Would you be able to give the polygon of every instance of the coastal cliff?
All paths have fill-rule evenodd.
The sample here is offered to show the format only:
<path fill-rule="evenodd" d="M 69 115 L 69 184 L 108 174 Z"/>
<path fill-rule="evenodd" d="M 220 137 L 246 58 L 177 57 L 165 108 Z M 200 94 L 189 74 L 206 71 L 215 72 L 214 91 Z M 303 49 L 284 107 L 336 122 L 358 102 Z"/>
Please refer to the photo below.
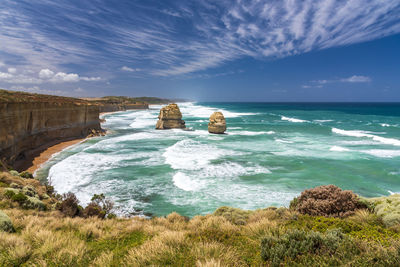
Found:
<path fill-rule="evenodd" d="M 1 90 L 0 95 L 0 160 L 12 166 L 19 160 L 23 160 L 36 150 L 41 147 L 55 144 L 59 142 L 76 138 L 85 137 L 91 132 L 100 130 L 99 115 L 99 106 L 83 100 L 73 98 L 13 92 Z"/>

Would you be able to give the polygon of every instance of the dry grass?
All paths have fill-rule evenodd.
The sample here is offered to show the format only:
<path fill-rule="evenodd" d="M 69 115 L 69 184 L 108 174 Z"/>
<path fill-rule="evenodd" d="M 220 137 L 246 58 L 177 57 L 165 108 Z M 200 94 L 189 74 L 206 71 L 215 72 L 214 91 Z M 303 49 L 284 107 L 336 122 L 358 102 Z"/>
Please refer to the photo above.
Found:
<path fill-rule="evenodd" d="M 237 225 L 224 217 L 214 215 L 196 216 L 190 220 L 174 212 L 166 217 L 158 217 L 150 220 L 139 218 L 102 220 L 98 218 L 65 218 L 58 211 L 44 212 L 29 210 L 9 209 L 4 211 L 12 220 L 17 233 L 0 233 L 0 266 L 17 266 L 23 264 L 29 266 L 256 266 L 265 265 L 260 256 L 260 241 L 267 235 L 281 236 L 288 231 L 287 225 L 297 222 L 301 215 L 282 209 L 266 209 L 250 212 L 245 225 Z M 375 253 L 382 262 L 391 263 L 396 262 L 397 246 L 393 245 L 384 247 L 378 242 L 358 238 L 354 241 L 353 256 L 361 264 L 364 258 L 372 261 Z M 367 211 L 358 211 L 353 217 L 345 219 L 330 219 L 361 225 L 370 225 L 375 222 L 375 215 Z M 346 249 L 333 255 L 325 263 L 337 261 L 344 264 L 352 261 Z M 322 221 L 316 219 L 315 223 L 319 228 Z M 317 257 L 318 263 L 324 263 L 324 259 Z M 390 233 L 382 231 L 382 235 Z M 396 238 L 396 233 L 391 234 Z"/>
<path fill-rule="evenodd" d="M 117 218 L 104 220 L 96 217 L 84 218 L 80 217 L 70 218 L 57 211 L 22 210 L 4 198 L 0 202 L 2 209 L 10 218 L 16 231 L 15 233 L 0 233 L 0 266 L 175 266 L 263 266 L 272 263 L 262 261 L 260 245 L 263 238 L 267 236 L 274 236 L 278 238 L 294 228 L 306 231 L 318 231 L 323 233 L 329 229 L 341 228 L 352 241 L 351 246 L 341 248 L 329 257 L 321 257 L 317 255 L 303 255 L 288 262 L 282 259 L 283 264 L 313 265 L 354 265 L 369 266 L 375 263 L 388 266 L 400 264 L 400 245 L 397 241 L 400 237 L 400 227 L 397 223 L 388 229 L 378 215 L 367 210 L 358 210 L 353 216 L 344 219 L 316 217 L 300 214 L 295 211 L 284 208 L 271 208 L 249 211 L 226 207 L 220 208 L 213 214 L 188 218 L 173 212 L 165 217 L 158 217 L 150 219 L 138 218 L 125 219 Z M 0 181 L 7 186 L 13 182 L 23 186 L 31 183 L 41 193 L 41 185 L 31 179 L 23 179 L 0 173 Z M 397 200 L 392 197 L 388 200 L 379 200 L 379 204 L 397 208 Z"/>

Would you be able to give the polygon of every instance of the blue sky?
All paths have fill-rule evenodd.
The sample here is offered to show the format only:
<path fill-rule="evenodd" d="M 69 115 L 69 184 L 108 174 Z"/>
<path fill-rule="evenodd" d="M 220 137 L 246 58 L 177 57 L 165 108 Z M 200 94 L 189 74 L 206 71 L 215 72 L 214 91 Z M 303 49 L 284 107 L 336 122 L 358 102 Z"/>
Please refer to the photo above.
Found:
<path fill-rule="evenodd" d="M 106 95 L 155 96 L 175 98 L 187 98 L 202 101 L 400 101 L 400 0 L 352 0 L 288 1 L 246 0 L 215 1 L 201 0 L 195 1 L 73 0 L 69 1 L 57 0 L 15 1 L 1 0 L 0 5 L 0 88 L 73 96 L 99 96 Z"/>

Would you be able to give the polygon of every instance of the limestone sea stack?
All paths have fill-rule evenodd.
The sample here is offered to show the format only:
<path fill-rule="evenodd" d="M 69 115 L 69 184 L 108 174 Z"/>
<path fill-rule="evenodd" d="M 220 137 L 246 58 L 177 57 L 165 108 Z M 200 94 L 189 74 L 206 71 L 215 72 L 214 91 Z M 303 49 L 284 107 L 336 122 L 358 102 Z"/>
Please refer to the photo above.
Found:
<path fill-rule="evenodd" d="M 209 121 L 208 128 L 209 133 L 218 134 L 223 134 L 226 130 L 226 121 L 223 114 L 220 112 L 214 112 L 210 117 Z"/>
<path fill-rule="evenodd" d="M 161 109 L 159 115 L 159 120 L 158 120 L 156 125 L 156 129 L 165 129 L 182 128 L 180 129 L 186 128 L 184 119 L 183 121 L 182 119 L 182 115 L 179 108 L 177 104 L 169 104 Z"/>

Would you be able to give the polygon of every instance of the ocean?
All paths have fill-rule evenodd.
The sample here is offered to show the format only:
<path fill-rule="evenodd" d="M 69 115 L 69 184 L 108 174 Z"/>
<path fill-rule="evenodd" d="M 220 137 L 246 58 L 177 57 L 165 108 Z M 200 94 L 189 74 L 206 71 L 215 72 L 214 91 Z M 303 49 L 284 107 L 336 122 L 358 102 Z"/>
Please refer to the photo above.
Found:
<path fill-rule="evenodd" d="M 154 130 L 160 106 L 151 106 L 150 110 L 127 111 L 104 115 L 106 121 L 102 126 L 108 130 L 108 136 L 93 138 L 64 150 L 51 158 L 36 174 L 40 179 L 49 180 L 58 193 L 74 192 L 83 205 L 87 204 L 94 193 L 103 193 L 115 202 L 116 212 L 120 215 L 162 216 L 174 211 L 186 216 L 210 213 L 220 206 L 230 206 L 245 209 L 256 209 L 271 206 L 288 206 L 291 200 L 305 189 L 320 185 L 333 184 L 366 197 L 380 196 L 400 192 L 400 104 L 304 103 L 179 103 L 180 108 L 187 126 L 194 131 L 170 130 Z M 207 130 L 208 117 L 215 111 L 222 111 L 227 121 L 227 133 L 223 135 L 209 134 Z"/>

